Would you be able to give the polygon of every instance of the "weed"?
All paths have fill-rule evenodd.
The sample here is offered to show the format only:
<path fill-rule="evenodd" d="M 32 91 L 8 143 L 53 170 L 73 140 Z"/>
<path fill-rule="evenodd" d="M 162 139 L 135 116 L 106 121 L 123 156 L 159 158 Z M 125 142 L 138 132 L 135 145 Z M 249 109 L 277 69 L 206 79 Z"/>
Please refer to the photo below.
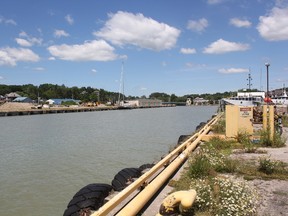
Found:
<path fill-rule="evenodd" d="M 225 140 L 218 137 L 214 137 L 212 138 L 211 138 L 207 144 L 207 146 L 214 146 L 212 147 L 218 150 L 231 149 L 233 142 L 234 141 Z"/>
<path fill-rule="evenodd" d="M 274 133 L 273 139 L 270 138 L 270 134 L 268 130 L 262 130 L 260 136 L 260 145 L 266 147 L 281 147 L 285 146 L 286 139 L 285 141 L 284 137 L 283 139 L 279 133 Z"/>
<path fill-rule="evenodd" d="M 241 144 L 247 145 L 251 144 L 250 136 L 247 132 L 243 131 L 242 132 L 238 132 L 238 133 L 235 138 L 237 141 L 238 142 Z"/>
<path fill-rule="evenodd" d="M 269 158 L 265 157 L 261 157 L 259 160 L 259 164 L 258 171 L 262 172 L 269 175 L 273 173 L 274 172 L 277 165 L 278 164 L 274 161 L 273 161 Z"/>
<path fill-rule="evenodd" d="M 213 215 L 251 215 L 255 214 L 256 210 L 256 200 L 258 200 L 258 196 L 257 191 L 247 185 L 246 182 L 236 182 L 228 179 L 216 177 L 211 179 L 201 179 L 196 181 L 192 181 L 190 187 L 197 191 L 197 196 L 195 204 L 193 206 L 194 210 L 202 212 L 213 212 Z"/>
<path fill-rule="evenodd" d="M 221 134 L 224 134 L 226 130 L 226 123 L 225 119 L 222 118 L 220 119 L 215 123 L 217 124 L 212 125 L 211 129 L 212 129 L 213 132 Z"/>

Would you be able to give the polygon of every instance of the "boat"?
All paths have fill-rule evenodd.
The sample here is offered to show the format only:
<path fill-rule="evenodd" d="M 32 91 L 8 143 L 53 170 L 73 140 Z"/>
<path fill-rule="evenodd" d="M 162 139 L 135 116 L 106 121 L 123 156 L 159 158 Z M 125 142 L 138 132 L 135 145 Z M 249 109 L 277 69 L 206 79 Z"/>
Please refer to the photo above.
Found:
<path fill-rule="evenodd" d="M 132 109 L 132 105 L 127 101 L 125 101 L 124 88 L 124 63 L 122 60 L 122 65 L 120 81 L 120 85 L 118 99 L 118 104 L 117 102 L 118 109 Z"/>
<path fill-rule="evenodd" d="M 271 97 L 272 102 L 276 105 L 288 105 L 288 98 L 285 87 L 283 88 L 283 92 L 281 96 L 275 96 Z"/>
<path fill-rule="evenodd" d="M 237 96 L 228 98 L 223 98 L 222 101 L 225 104 L 235 105 L 242 106 L 257 106 L 263 104 L 265 97 L 265 92 L 239 92 L 238 91 Z"/>

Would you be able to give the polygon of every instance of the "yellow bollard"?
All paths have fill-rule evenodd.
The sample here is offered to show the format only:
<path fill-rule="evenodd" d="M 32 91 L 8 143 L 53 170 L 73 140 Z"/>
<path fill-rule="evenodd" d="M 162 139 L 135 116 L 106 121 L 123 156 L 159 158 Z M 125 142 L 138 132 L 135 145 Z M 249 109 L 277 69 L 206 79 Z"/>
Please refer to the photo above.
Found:
<path fill-rule="evenodd" d="M 267 105 L 263 105 L 263 130 L 267 130 L 267 109 L 268 109 Z"/>
<path fill-rule="evenodd" d="M 189 208 L 191 208 L 195 200 L 196 200 L 196 196 L 197 194 L 195 190 L 191 190 L 187 191 L 178 191 L 171 194 L 164 199 L 160 207 L 159 212 L 156 216 L 162 216 L 169 215 L 173 214 L 186 212 Z"/>
<path fill-rule="evenodd" d="M 270 140 L 273 141 L 274 137 L 274 129 L 275 131 L 274 126 L 274 115 L 275 115 L 274 111 L 274 107 L 275 106 L 271 105 L 269 107 L 269 123 L 268 121 L 269 126 Z"/>

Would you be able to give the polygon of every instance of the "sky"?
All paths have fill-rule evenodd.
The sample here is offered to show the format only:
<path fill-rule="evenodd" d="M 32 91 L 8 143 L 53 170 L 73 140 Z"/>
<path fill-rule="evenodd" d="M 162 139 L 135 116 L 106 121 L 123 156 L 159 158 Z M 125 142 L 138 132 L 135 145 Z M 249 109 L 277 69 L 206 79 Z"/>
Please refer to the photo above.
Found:
<path fill-rule="evenodd" d="M 266 91 L 268 73 L 269 90 L 280 88 L 288 85 L 288 0 L 136 0 L 51 0 L 47 1 L 35 0 L 0 0 L 0 84 L 13 85 L 31 84 L 36 85 L 47 83 L 69 86 L 101 88 L 107 91 L 118 92 L 120 88 L 121 71 L 124 75 L 124 94 L 134 96 L 148 96 L 152 93 L 159 92 L 181 96 L 192 94 L 213 93 L 229 91 L 235 91 L 245 88 L 249 88 L 247 80 L 250 72 L 252 78 L 250 87 Z M 269 67 L 264 65 L 270 63 Z"/>

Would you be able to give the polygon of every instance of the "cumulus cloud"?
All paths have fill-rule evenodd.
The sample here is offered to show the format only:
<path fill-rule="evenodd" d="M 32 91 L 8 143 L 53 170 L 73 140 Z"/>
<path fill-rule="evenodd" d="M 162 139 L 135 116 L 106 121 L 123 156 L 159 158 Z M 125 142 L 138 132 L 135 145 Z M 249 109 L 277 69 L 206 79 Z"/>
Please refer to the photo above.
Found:
<path fill-rule="evenodd" d="M 108 44 L 108 43 L 103 40 L 96 40 L 92 41 L 88 41 L 83 44 L 68 45 L 64 44 L 60 45 L 55 45 L 48 47 L 48 49 L 52 56 L 56 57 L 63 60 L 74 61 L 108 61 L 113 60 L 117 58 L 117 56 L 114 52 L 114 48 Z"/>
<path fill-rule="evenodd" d="M 25 39 L 19 38 L 14 39 L 16 40 L 17 44 L 19 44 L 21 46 L 27 47 L 31 47 L 32 45 L 32 43 Z"/>
<path fill-rule="evenodd" d="M 109 19 L 105 24 L 105 25 L 100 31 L 94 32 L 95 36 L 102 38 L 110 42 L 115 45 L 123 46 L 128 44 L 147 49 L 159 51 L 173 48 L 175 45 L 180 34 L 180 30 L 179 30 L 164 23 L 160 23 L 150 18 L 143 16 L 143 14 L 134 14 L 120 11 L 115 14 L 110 14 Z"/>
<path fill-rule="evenodd" d="M 199 33 L 204 31 L 208 26 L 208 20 L 204 18 L 202 18 L 198 20 L 189 20 L 187 25 L 187 29 L 188 29 L 195 32 L 199 32 Z"/>
<path fill-rule="evenodd" d="M 6 48 L 0 48 L 0 65 L 16 66 L 18 61 L 27 62 L 36 62 L 40 60 L 40 57 L 31 50 L 30 49 L 22 48 L 12 48 L 8 47 Z"/>
<path fill-rule="evenodd" d="M 27 33 L 23 31 L 19 33 L 19 37 L 21 38 L 17 38 L 15 39 L 17 43 L 21 46 L 30 47 L 34 45 L 41 45 L 43 40 L 44 39 L 40 38 L 33 37 L 27 34 Z"/>
<path fill-rule="evenodd" d="M 70 35 L 63 30 L 57 30 L 57 28 L 54 32 L 54 37 L 58 38 L 63 37 L 67 37 Z"/>
<path fill-rule="evenodd" d="M 196 49 L 192 48 L 181 48 L 180 51 L 180 53 L 185 54 L 195 54 L 196 53 Z"/>
<path fill-rule="evenodd" d="M 69 15 L 69 14 L 65 16 L 65 20 L 71 25 L 73 25 L 74 21 L 74 20 L 71 15 Z"/>
<path fill-rule="evenodd" d="M 229 52 L 242 51 L 248 50 L 250 48 L 249 44 L 239 43 L 226 41 L 222 39 L 220 39 L 210 44 L 208 47 L 204 48 L 204 49 L 203 53 L 210 54 L 221 54 Z"/>
<path fill-rule="evenodd" d="M 288 7 L 284 8 L 282 8 L 274 7 L 271 11 L 267 16 L 260 16 L 259 19 L 259 23 L 257 27 L 257 29 L 260 35 L 265 39 L 269 41 L 275 41 L 288 40 L 288 24 L 287 26 L 288 20 Z"/>
<path fill-rule="evenodd" d="M 221 73 L 230 74 L 241 73 L 245 73 L 249 72 L 249 69 L 245 68 L 229 68 L 227 69 L 224 68 L 217 70 Z"/>
<path fill-rule="evenodd" d="M 242 28 L 241 27 L 249 28 L 252 24 L 251 22 L 245 19 L 233 18 L 231 19 L 230 20 L 230 24 L 236 27 Z"/>

